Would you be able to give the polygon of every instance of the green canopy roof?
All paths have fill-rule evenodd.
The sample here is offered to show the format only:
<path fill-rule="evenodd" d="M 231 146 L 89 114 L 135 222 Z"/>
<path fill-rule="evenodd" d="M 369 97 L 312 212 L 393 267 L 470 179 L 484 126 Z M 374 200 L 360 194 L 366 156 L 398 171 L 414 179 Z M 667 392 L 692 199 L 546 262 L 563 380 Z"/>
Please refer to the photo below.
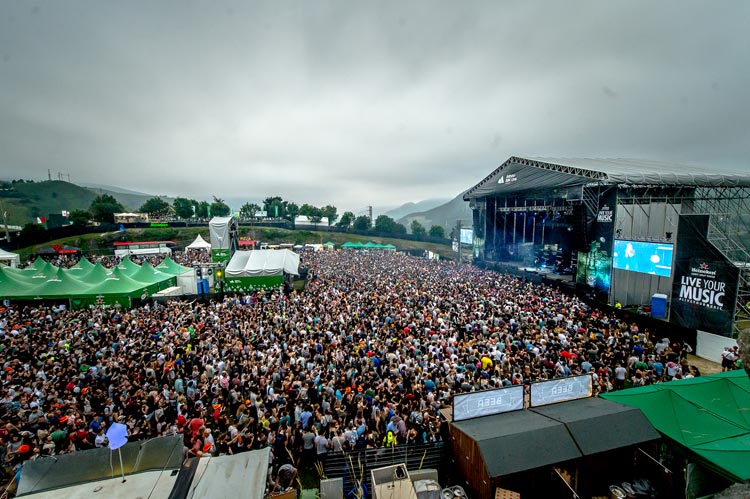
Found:
<path fill-rule="evenodd" d="M 16 297 L 35 298 L 65 298 L 85 292 L 88 286 L 71 277 L 67 276 L 63 269 L 58 269 L 58 271 L 49 279 L 42 283 L 29 288 L 23 295 L 19 295 Z"/>
<path fill-rule="evenodd" d="M 709 466 L 726 476 L 738 481 L 750 480 L 750 398 L 750 380 L 744 371 L 740 370 L 608 393 L 601 397 L 623 404 L 640 408 L 657 430 L 690 450 Z"/>
<path fill-rule="evenodd" d="M 139 282 L 126 275 L 120 269 L 116 268 L 112 272 L 112 274 L 99 284 L 88 289 L 86 294 L 90 296 L 103 295 L 136 295 L 147 286 L 145 283 Z"/>
<path fill-rule="evenodd" d="M 383 246 L 384 249 L 395 250 L 396 248 L 397 247 L 389 243 Z"/>
<path fill-rule="evenodd" d="M 130 276 L 133 280 L 147 284 L 156 284 L 173 278 L 174 276 L 165 273 L 155 269 L 148 262 L 144 262 L 135 273 Z"/>
<path fill-rule="evenodd" d="M 354 247 L 354 243 L 350 242 L 346 242 L 341 245 L 342 248 L 350 248 Z"/>
<path fill-rule="evenodd" d="M 112 272 L 111 270 L 104 267 L 100 262 L 95 265 L 93 265 L 89 271 L 79 277 L 78 274 L 70 274 L 77 278 L 81 281 L 91 285 L 96 285 L 100 283 L 109 277 Z"/>
<path fill-rule="evenodd" d="M 335 244 L 334 243 L 329 241 L 324 244 L 324 246 L 335 246 Z"/>
<path fill-rule="evenodd" d="M 9 298 L 24 294 L 30 289 L 31 285 L 23 280 L 17 275 L 12 272 L 8 272 L 9 268 L 4 266 L 0 267 L 0 297 L 5 298 Z"/>
<path fill-rule="evenodd" d="M 192 272 L 194 270 L 190 267 L 183 266 L 175 262 L 168 256 L 159 264 L 155 268 L 159 271 L 169 275 L 174 276 L 180 275 L 188 272 Z"/>
<path fill-rule="evenodd" d="M 374 243 L 369 241 L 364 245 L 365 248 L 372 249 L 376 248 L 378 246 Z"/>
<path fill-rule="evenodd" d="M 78 278 L 84 275 L 91 270 L 95 266 L 85 257 L 81 257 L 79 261 L 74 266 L 67 269 L 74 277 Z"/>
<path fill-rule="evenodd" d="M 354 246 L 352 247 L 359 248 L 363 248 L 365 245 L 359 241 L 358 241 L 352 245 Z"/>
<path fill-rule="evenodd" d="M 126 275 L 131 276 L 135 273 L 140 269 L 140 265 L 134 263 L 129 257 L 125 257 L 120 263 L 117 267 L 122 272 Z"/>

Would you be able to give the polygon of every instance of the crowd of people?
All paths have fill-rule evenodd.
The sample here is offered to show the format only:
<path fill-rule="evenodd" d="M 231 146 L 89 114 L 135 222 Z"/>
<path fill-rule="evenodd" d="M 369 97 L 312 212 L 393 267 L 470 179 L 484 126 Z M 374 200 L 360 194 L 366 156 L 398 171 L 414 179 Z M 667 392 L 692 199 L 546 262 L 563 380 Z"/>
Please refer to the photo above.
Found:
<path fill-rule="evenodd" d="M 5 473 L 38 456 L 77 452 L 107 445 L 106 430 L 114 421 L 127 424 L 130 440 L 177 434 L 184 438 L 185 457 L 236 453 L 271 446 L 275 471 L 311 466 L 333 452 L 445 440 L 447 427 L 439 409 L 449 407 L 454 394 L 590 373 L 597 393 L 701 375 L 686 359 L 690 347 L 596 309 L 555 287 L 468 266 L 385 252 L 310 251 L 303 254 L 302 265 L 312 270 L 303 292 L 261 292 L 206 302 L 178 300 L 128 309 L 62 309 L 48 305 L 13 304 L 0 310 L 0 358 L 3 380 L 0 396 L 0 451 Z"/>
<path fill-rule="evenodd" d="M 211 262 L 211 254 L 209 250 L 203 249 L 188 249 L 184 251 L 174 251 L 168 254 L 164 253 L 152 255 L 133 255 L 127 256 L 135 263 L 140 265 L 146 262 L 153 266 L 161 264 L 167 256 L 177 263 L 188 267 L 196 265 L 200 263 L 207 263 Z M 40 255 L 42 259 L 57 267 L 70 268 L 78 264 L 81 258 L 85 258 L 94 264 L 98 263 L 107 268 L 112 268 L 117 266 L 122 262 L 123 257 L 112 255 L 96 255 L 84 256 L 77 254 L 61 254 L 57 255 L 46 254 Z M 24 268 L 33 264 L 36 260 L 32 258 L 19 264 L 19 268 Z"/>

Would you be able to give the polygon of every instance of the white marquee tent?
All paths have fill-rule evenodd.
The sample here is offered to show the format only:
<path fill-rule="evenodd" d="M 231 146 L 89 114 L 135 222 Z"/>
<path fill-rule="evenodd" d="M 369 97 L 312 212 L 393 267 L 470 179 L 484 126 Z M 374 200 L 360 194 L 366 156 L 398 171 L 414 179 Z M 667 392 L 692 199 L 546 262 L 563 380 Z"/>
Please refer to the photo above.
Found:
<path fill-rule="evenodd" d="M 199 233 L 195 240 L 191 244 L 186 247 L 186 251 L 192 249 L 201 250 L 199 249 L 204 249 L 211 250 L 211 244 L 205 241 Z"/>
<path fill-rule="evenodd" d="M 20 256 L 17 254 L 8 252 L 4 250 L 0 249 L 0 263 L 5 263 L 11 267 L 16 268 L 20 263 Z"/>

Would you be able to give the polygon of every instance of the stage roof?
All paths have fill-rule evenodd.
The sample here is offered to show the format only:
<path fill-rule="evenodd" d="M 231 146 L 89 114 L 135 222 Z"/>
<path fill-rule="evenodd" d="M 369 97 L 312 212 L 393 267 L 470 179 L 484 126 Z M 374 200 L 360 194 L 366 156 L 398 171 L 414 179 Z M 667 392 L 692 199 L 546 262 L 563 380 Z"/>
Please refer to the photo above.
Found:
<path fill-rule="evenodd" d="M 649 185 L 682 186 L 745 187 L 750 187 L 750 174 L 740 171 L 717 173 L 714 168 L 668 162 L 631 159 L 616 159 L 528 158 L 512 156 L 480 182 L 465 193 L 463 199 L 467 200 L 496 195 L 511 194 L 520 191 L 578 186 L 594 183 L 605 185 Z"/>

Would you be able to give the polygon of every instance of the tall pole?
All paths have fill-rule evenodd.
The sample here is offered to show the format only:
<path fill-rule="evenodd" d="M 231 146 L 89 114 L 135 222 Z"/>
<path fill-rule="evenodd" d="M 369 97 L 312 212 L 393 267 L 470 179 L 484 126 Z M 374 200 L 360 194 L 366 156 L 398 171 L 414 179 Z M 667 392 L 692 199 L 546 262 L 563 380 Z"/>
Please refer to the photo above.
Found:
<path fill-rule="evenodd" d="M 461 236 L 460 238 L 461 231 L 461 220 L 459 219 L 456 223 L 456 235 L 458 243 L 457 246 L 457 260 L 459 264 L 461 261 Z"/>
<path fill-rule="evenodd" d="M 373 209 L 372 205 L 369 205 L 368 208 L 368 214 L 370 222 L 370 226 L 374 225 L 373 224 Z"/>

